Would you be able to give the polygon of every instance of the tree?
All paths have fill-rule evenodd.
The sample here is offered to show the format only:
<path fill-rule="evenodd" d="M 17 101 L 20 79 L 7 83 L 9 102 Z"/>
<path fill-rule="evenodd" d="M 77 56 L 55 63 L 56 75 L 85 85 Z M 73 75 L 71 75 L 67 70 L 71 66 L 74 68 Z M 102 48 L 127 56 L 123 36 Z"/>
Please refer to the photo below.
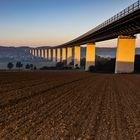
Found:
<path fill-rule="evenodd" d="M 25 68 L 28 69 L 30 69 L 30 65 L 28 64 L 26 64 Z"/>
<path fill-rule="evenodd" d="M 34 66 L 34 70 L 38 69 L 36 68 L 38 67 Z"/>
<path fill-rule="evenodd" d="M 33 64 L 30 64 L 30 67 L 32 71 L 33 69 Z"/>
<path fill-rule="evenodd" d="M 59 62 L 56 64 L 56 68 L 63 68 L 64 66 L 63 62 Z"/>
<path fill-rule="evenodd" d="M 10 70 L 14 67 L 13 63 L 9 62 L 7 65 L 7 66 L 9 69 Z"/>
<path fill-rule="evenodd" d="M 92 65 L 90 66 L 88 71 L 93 72 L 95 71 L 95 67 L 96 66 Z"/>
<path fill-rule="evenodd" d="M 75 64 L 75 69 L 80 69 L 78 64 Z"/>
<path fill-rule="evenodd" d="M 16 67 L 19 68 L 19 71 L 22 66 L 23 68 L 23 65 L 19 60 L 16 64 Z"/>

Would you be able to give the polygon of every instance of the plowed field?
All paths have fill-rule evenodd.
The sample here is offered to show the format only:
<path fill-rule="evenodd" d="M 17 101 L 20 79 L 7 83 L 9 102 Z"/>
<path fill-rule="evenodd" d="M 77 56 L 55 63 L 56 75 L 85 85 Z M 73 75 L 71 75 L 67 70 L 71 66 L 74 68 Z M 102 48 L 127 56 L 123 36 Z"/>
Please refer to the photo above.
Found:
<path fill-rule="evenodd" d="M 0 140 L 140 140 L 140 75 L 136 74 L 130 75 L 98 74 L 88 73 L 84 72 L 64 71 L 59 72 L 52 71 L 48 72 L 8 72 L 1 72 L 0 75 Z"/>

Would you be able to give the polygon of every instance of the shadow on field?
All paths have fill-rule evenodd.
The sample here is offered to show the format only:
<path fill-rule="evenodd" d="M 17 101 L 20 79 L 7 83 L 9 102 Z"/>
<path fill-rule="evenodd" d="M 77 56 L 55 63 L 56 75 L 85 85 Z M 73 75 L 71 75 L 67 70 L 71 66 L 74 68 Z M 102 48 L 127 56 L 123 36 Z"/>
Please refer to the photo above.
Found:
<path fill-rule="evenodd" d="M 99 57 L 96 59 L 95 66 L 91 66 L 89 69 L 90 72 L 101 73 L 113 73 L 115 72 L 115 68 L 116 58 L 105 58 Z M 135 55 L 134 69 L 134 73 L 140 73 L 140 55 Z"/>
<path fill-rule="evenodd" d="M 95 66 L 90 66 L 89 71 L 89 72 L 100 73 L 113 73 L 115 72 L 115 68 L 116 58 L 106 58 L 98 56 L 96 56 Z M 80 62 L 80 68 L 78 66 L 74 68 L 74 61 L 73 61 L 68 65 L 66 65 L 66 62 L 59 62 L 55 65 L 57 66 L 49 67 L 45 66 L 39 69 L 42 70 L 68 70 L 79 69 L 85 70 L 86 59 L 84 58 L 82 58 Z M 134 66 L 135 68 L 134 73 L 140 73 L 140 55 L 135 55 L 135 61 Z"/>
<path fill-rule="evenodd" d="M 114 73 L 115 69 L 115 64 L 116 58 L 108 58 L 98 57 L 95 62 L 95 66 L 90 66 L 89 68 L 89 72 L 100 73 Z"/>

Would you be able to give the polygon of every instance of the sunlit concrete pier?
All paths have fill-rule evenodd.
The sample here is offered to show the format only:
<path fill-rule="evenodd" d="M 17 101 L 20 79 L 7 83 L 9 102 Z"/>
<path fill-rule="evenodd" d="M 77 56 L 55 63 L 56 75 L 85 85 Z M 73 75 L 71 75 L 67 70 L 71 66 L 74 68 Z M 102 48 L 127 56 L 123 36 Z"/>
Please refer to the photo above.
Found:
<path fill-rule="evenodd" d="M 72 49 L 73 48 L 69 47 L 67 49 L 67 65 L 71 65 L 70 64 L 72 61 Z"/>
<path fill-rule="evenodd" d="M 119 36 L 118 39 L 117 54 L 116 58 L 116 62 L 115 73 L 130 73 L 134 71 L 134 65 L 135 53 L 136 37 L 134 36 Z"/>
<path fill-rule="evenodd" d="M 86 53 L 86 63 L 85 70 L 88 71 L 90 67 L 91 66 L 95 66 L 95 48 L 96 48 L 94 43 L 89 43 L 87 44 Z"/>

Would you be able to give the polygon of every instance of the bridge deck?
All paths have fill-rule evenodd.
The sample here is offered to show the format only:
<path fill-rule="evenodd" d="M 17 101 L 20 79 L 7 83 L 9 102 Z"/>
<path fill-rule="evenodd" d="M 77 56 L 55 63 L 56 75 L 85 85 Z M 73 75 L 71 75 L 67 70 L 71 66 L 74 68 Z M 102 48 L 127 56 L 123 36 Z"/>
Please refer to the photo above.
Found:
<path fill-rule="evenodd" d="M 125 9 L 116 15 L 112 17 L 106 21 L 99 25 L 93 29 L 73 40 L 61 45 L 55 47 L 72 47 L 76 45 L 81 45 L 92 42 L 97 42 L 106 40 L 111 39 L 117 38 L 120 35 L 133 35 L 139 33 L 140 33 L 140 0 L 138 0 L 138 1 Z"/>

